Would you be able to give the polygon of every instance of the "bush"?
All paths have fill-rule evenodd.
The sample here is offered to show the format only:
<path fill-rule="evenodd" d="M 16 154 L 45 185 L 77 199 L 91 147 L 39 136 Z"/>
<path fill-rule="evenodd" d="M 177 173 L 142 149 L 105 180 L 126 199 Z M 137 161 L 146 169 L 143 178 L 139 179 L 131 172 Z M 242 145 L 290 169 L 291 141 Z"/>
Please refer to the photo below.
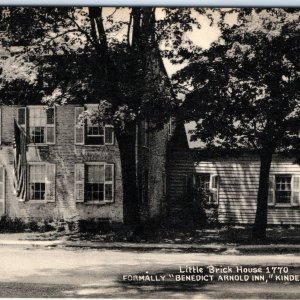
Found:
<path fill-rule="evenodd" d="M 78 229 L 80 232 L 95 233 L 106 233 L 112 230 L 109 220 L 105 219 L 89 219 L 87 220 L 79 220 L 78 223 Z"/>
<path fill-rule="evenodd" d="M 16 217 L 17 218 L 12 218 L 5 215 L 0 218 L 0 232 L 9 232 L 11 233 L 24 232 L 26 228 L 26 226 L 25 222 L 21 219 Z"/>
<path fill-rule="evenodd" d="M 31 220 L 27 222 L 17 217 L 13 218 L 5 215 L 0 218 L 0 232 L 5 233 L 16 233 L 28 231 L 35 232 L 45 232 L 55 230 L 55 228 L 52 223 L 51 223 L 46 220 L 40 222 L 34 221 L 36 220 Z"/>

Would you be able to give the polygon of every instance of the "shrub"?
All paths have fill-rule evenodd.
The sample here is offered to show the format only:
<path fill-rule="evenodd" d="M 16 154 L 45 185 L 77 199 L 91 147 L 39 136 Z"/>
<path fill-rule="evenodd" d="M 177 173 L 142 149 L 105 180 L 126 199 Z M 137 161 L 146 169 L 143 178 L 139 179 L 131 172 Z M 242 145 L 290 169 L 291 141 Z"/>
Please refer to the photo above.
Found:
<path fill-rule="evenodd" d="M 22 232 L 26 229 L 26 225 L 24 221 L 21 219 L 16 217 L 14 218 L 9 217 L 5 215 L 0 218 L 0 232 L 9 232 L 13 233 Z"/>

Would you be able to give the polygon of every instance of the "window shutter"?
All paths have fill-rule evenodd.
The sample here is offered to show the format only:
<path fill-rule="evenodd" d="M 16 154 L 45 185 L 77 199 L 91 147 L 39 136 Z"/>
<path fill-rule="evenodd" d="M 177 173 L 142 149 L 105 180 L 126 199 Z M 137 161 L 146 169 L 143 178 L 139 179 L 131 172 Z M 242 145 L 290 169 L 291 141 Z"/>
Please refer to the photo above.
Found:
<path fill-rule="evenodd" d="M 293 176 L 292 179 L 292 190 L 291 205 L 294 206 L 299 206 L 300 204 L 300 176 Z"/>
<path fill-rule="evenodd" d="M 46 165 L 46 169 L 45 188 L 45 200 L 48 202 L 55 202 L 55 194 L 56 176 L 56 166 L 55 164 L 47 163 Z"/>
<path fill-rule="evenodd" d="M 114 199 L 114 164 L 106 164 L 105 167 L 105 201 L 113 201 Z"/>
<path fill-rule="evenodd" d="M 85 165 L 83 164 L 75 164 L 75 198 L 76 202 L 84 202 L 84 193 L 85 171 Z"/>
<path fill-rule="evenodd" d="M 18 107 L 18 112 L 17 119 L 18 123 L 25 131 L 26 133 L 27 121 L 27 108 L 25 107 L 20 107 L 19 109 Z"/>
<path fill-rule="evenodd" d="M 269 183 L 268 200 L 268 206 L 274 206 L 275 204 L 275 177 L 274 175 L 270 175 L 269 178 Z"/>
<path fill-rule="evenodd" d="M 5 197 L 5 170 L 4 166 L 0 166 L 0 202 L 4 201 Z"/>
<path fill-rule="evenodd" d="M 209 185 L 210 193 L 211 193 L 209 199 L 209 203 L 212 204 L 218 204 L 218 199 L 219 181 L 219 176 L 215 174 L 211 174 L 210 177 L 210 181 Z"/>
<path fill-rule="evenodd" d="M 79 124 L 79 117 L 84 111 L 84 107 L 75 107 L 75 144 L 78 144 L 83 145 L 84 143 L 84 136 L 85 134 L 84 129 L 84 125 Z"/>
<path fill-rule="evenodd" d="M 55 142 L 55 110 L 52 106 L 51 108 L 48 108 L 46 112 L 46 143 L 50 144 L 54 144 Z"/>
<path fill-rule="evenodd" d="M 114 133 L 113 126 L 111 125 L 105 125 L 105 144 L 112 145 L 114 144 Z"/>

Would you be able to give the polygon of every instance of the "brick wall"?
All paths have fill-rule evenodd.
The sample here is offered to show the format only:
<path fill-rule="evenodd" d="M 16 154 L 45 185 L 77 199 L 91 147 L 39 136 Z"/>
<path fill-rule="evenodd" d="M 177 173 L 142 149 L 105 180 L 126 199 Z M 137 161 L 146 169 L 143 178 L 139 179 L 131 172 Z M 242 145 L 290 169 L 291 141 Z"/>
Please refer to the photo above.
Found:
<path fill-rule="evenodd" d="M 48 219 L 59 219 L 72 220 L 94 218 L 107 218 L 115 222 L 123 222 L 122 186 L 121 169 L 118 148 L 116 144 L 112 146 L 86 146 L 74 144 L 74 116 L 75 106 L 70 105 L 56 108 L 56 141 L 55 145 L 36 146 L 28 146 L 27 157 L 28 162 L 36 162 L 40 161 L 54 163 L 56 164 L 56 201 L 52 203 L 35 203 L 32 201 L 20 202 L 14 194 L 13 183 L 13 150 L 12 146 L 14 137 L 14 127 L 13 120 L 17 113 L 17 106 L 2 106 L 2 145 L 0 151 L 0 163 L 4 165 L 6 170 L 6 191 L 5 195 L 6 213 L 10 216 L 16 216 L 26 219 L 33 219 L 37 220 Z M 100 204 L 80 203 L 76 203 L 74 197 L 74 167 L 76 163 L 82 163 L 84 162 L 105 162 L 114 163 L 115 168 L 114 203 Z"/>

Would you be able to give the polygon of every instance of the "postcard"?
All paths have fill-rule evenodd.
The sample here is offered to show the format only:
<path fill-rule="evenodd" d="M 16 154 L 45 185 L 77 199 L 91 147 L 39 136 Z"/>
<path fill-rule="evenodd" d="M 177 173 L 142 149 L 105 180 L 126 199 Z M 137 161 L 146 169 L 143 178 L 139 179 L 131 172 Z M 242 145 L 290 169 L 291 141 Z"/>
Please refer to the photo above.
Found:
<path fill-rule="evenodd" d="M 300 21 L 300 8 L 145 7 L 1 6 L 0 47 L 0 298 L 69 298 L 250 299 L 299 299 L 300 291 L 300 164 Z"/>

